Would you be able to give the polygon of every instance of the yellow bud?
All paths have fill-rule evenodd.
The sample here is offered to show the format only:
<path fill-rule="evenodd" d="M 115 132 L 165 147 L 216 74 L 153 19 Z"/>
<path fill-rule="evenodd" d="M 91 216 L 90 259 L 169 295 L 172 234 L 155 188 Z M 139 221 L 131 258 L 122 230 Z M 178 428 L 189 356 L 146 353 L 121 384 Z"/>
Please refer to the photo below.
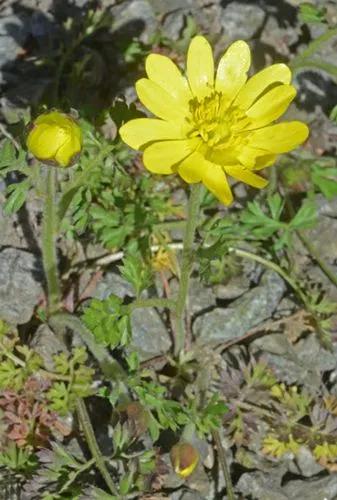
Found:
<path fill-rule="evenodd" d="M 63 113 L 56 111 L 51 111 L 40 115 L 35 119 L 28 134 L 27 141 L 27 148 L 38 160 L 52 162 L 62 167 L 70 166 L 76 155 L 80 153 L 82 146 L 82 134 L 80 128 L 73 118 Z"/>
<path fill-rule="evenodd" d="M 177 474 L 182 478 L 186 478 L 192 474 L 196 467 L 198 463 L 199 459 L 199 453 L 197 449 L 190 444 L 186 442 L 181 442 L 172 447 L 170 454 L 171 462 L 174 469 Z"/>

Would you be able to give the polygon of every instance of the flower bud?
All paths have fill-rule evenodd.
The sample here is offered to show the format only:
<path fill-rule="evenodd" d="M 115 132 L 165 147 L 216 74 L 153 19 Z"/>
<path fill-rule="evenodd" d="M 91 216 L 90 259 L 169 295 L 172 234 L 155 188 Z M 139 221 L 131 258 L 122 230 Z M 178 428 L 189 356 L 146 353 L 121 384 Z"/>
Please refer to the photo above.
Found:
<path fill-rule="evenodd" d="M 189 443 L 185 442 L 181 442 L 172 447 L 170 454 L 171 462 L 173 467 L 175 471 L 180 477 L 185 478 L 191 475 L 195 469 L 198 463 L 199 459 L 199 453 L 197 449 Z"/>
<path fill-rule="evenodd" d="M 38 160 L 51 162 L 63 167 L 70 166 L 76 155 L 80 153 L 82 146 L 82 133 L 80 128 L 73 118 L 66 114 L 56 111 L 51 111 L 40 115 L 35 119 L 28 134 L 27 141 L 27 148 Z"/>
<path fill-rule="evenodd" d="M 133 435 L 138 437 L 146 431 L 148 427 L 148 423 L 149 419 L 148 412 L 140 403 L 136 401 L 131 401 L 133 402 L 128 403 L 126 407 L 126 412 L 128 419 L 129 425 Z"/>

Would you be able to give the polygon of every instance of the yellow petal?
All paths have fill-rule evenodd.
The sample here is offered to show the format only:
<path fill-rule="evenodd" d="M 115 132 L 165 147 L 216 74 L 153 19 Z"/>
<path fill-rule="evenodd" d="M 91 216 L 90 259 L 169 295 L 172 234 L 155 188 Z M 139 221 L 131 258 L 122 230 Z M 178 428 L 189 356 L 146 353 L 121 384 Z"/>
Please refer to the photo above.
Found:
<path fill-rule="evenodd" d="M 184 115 L 184 109 L 180 106 L 178 101 L 161 87 L 153 81 L 144 78 L 136 81 L 136 90 L 139 98 L 143 105 L 151 111 L 155 115 L 165 120 L 172 121 L 182 120 Z"/>
<path fill-rule="evenodd" d="M 275 162 L 277 158 L 277 155 L 273 154 L 265 154 L 265 155 L 257 157 L 256 162 L 254 168 L 254 170 L 260 170 L 273 165 Z"/>
<path fill-rule="evenodd" d="M 146 71 L 149 79 L 156 83 L 180 102 L 180 104 L 186 107 L 188 102 L 192 97 L 192 95 L 186 78 L 183 77 L 180 71 L 173 61 L 167 57 L 159 54 L 150 54 L 146 60 Z"/>
<path fill-rule="evenodd" d="M 249 133 L 249 145 L 256 148 L 260 148 L 265 150 L 268 152 L 278 154 L 287 152 L 297 147 L 305 141 L 309 134 L 309 129 L 304 123 L 297 121 L 285 122 L 269 126 Z"/>
<path fill-rule="evenodd" d="M 68 140 L 64 142 L 64 144 L 60 147 L 56 153 L 54 158 L 59 165 L 63 167 L 68 166 L 71 162 L 75 155 L 79 153 L 81 149 L 81 145 L 77 137 L 73 136 L 68 138 Z"/>
<path fill-rule="evenodd" d="M 252 105 L 246 112 L 247 116 L 252 119 L 253 123 L 247 129 L 263 127 L 279 118 L 286 110 L 296 94 L 296 89 L 290 85 L 281 85 L 274 88 L 265 94 Z"/>
<path fill-rule="evenodd" d="M 131 147 L 135 149 L 139 149 L 148 143 L 154 141 L 160 141 L 172 139 L 177 139 L 181 138 L 181 135 L 179 127 L 172 123 L 157 119 L 145 118 L 140 118 L 131 120 L 125 124 L 119 129 L 119 133 L 123 141 Z"/>
<path fill-rule="evenodd" d="M 230 166 L 225 168 L 226 173 L 236 179 L 256 188 L 264 188 L 268 184 L 268 180 L 267 180 L 260 176 L 255 174 L 251 171 L 241 166 Z"/>
<path fill-rule="evenodd" d="M 186 158 L 178 165 L 177 169 L 180 176 L 188 183 L 196 183 L 200 182 L 207 168 L 212 168 L 212 164 L 205 159 L 199 152 L 194 152 Z"/>
<path fill-rule="evenodd" d="M 245 83 L 247 79 L 247 73 L 249 69 L 251 61 L 250 50 L 248 44 L 241 40 L 232 43 L 220 60 L 217 71 L 215 86 L 216 90 L 221 92 L 231 100 L 235 98 L 238 92 Z"/>
<path fill-rule="evenodd" d="M 226 176 L 222 168 L 219 165 L 211 164 L 209 168 L 205 170 L 202 180 L 203 183 L 214 195 L 216 197 L 225 205 L 230 205 L 233 200 L 233 196 Z"/>
<path fill-rule="evenodd" d="M 196 148 L 199 142 L 198 138 L 189 140 L 165 141 L 153 143 L 145 149 L 143 157 L 143 162 L 146 168 L 153 173 L 164 174 L 169 174 L 173 172 L 172 167 L 181 161 L 193 152 Z"/>
<path fill-rule="evenodd" d="M 281 63 L 272 65 L 259 72 L 249 79 L 240 91 L 235 101 L 238 106 L 243 109 L 248 109 L 261 94 L 272 84 L 279 83 L 289 84 L 291 79 L 291 74 L 290 70 L 286 65 Z"/>
<path fill-rule="evenodd" d="M 187 76 L 192 93 L 199 99 L 201 99 L 207 95 L 214 84 L 214 64 L 212 50 L 211 46 L 205 38 L 201 36 L 197 36 L 192 39 L 188 50 L 187 61 Z"/>
<path fill-rule="evenodd" d="M 250 168 L 255 168 L 256 160 L 258 156 L 262 156 L 266 154 L 266 151 L 262 149 L 258 149 L 250 146 L 245 145 L 247 146 L 242 147 L 239 152 L 237 156 L 237 159 L 246 167 L 252 169 Z"/>
<path fill-rule="evenodd" d="M 39 125 L 43 124 L 62 127 L 66 128 L 71 127 L 75 124 L 77 126 L 74 120 L 73 120 L 67 115 L 63 113 L 56 111 L 50 111 L 52 112 L 43 113 L 34 120 L 34 124 Z"/>
<path fill-rule="evenodd" d="M 29 134 L 27 140 L 27 147 L 36 158 L 43 160 L 48 160 L 53 159 L 58 149 L 66 142 L 69 137 L 69 134 L 66 129 L 60 127 L 47 125 L 43 124 L 36 125 Z"/>

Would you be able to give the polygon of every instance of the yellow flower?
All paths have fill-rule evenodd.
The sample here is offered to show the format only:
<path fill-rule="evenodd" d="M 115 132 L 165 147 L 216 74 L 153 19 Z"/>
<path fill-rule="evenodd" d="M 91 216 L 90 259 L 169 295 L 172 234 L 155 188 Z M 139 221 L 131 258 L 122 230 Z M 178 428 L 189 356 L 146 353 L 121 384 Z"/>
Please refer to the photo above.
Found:
<path fill-rule="evenodd" d="M 70 165 L 76 155 L 80 153 L 82 146 L 82 136 L 81 129 L 71 117 L 63 113 L 56 111 L 52 111 L 40 115 L 35 119 L 29 132 L 27 139 L 27 148 L 38 160 L 53 162 L 62 167 L 66 167 Z"/>
<path fill-rule="evenodd" d="M 152 255 L 152 266 L 154 270 L 159 272 L 161 271 L 170 270 L 174 275 L 178 275 L 178 265 L 175 253 L 171 249 L 163 247 L 161 247 Z"/>
<path fill-rule="evenodd" d="M 187 58 L 186 77 L 182 75 L 176 65 L 166 56 L 151 53 L 146 60 L 146 71 L 148 78 L 142 78 L 135 83 L 139 99 L 157 118 L 143 118 L 131 120 L 121 127 L 120 136 L 130 147 L 143 151 L 143 161 L 146 168 L 153 173 L 164 174 L 178 173 L 188 184 L 202 182 L 220 201 L 227 205 L 231 203 L 233 199 L 227 176 L 259 188 L 265 187 L 268 181 L 254 172 L 274 163 L 277 155 L 292 150 L 305 141 L 308 135 L 308 126 L 298 121 L 273 124 L 286 110 L 296 94 L 295 88 L 290 84 L 291 72 L 285 64 L 275 64 L 261 71 L 248 80 L 247 74 L 251 60 L 249 46 L 243 41 L 235 41 L 221 58 L 215 75 L 212 50 L 207 40 L 201 36 L 196 36 L 190 43 Z"/>
<path fill-rule="evenodd" d="M 172 447 L 170 454 L 171 462 L 173 466 L 175 471 L 180 477 L 185 478 L 191 475 L 195 469 L 199 461 L 199 453 L 197 449 L 189 443 L 185 442 L 181 442 Z"/>

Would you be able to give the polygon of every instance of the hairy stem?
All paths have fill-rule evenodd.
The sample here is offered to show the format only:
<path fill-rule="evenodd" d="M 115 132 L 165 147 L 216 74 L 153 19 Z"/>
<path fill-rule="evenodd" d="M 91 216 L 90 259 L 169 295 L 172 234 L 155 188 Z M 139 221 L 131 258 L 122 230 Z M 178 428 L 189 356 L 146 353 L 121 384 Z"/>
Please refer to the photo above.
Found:
<path fill-rule="evenodd" d="M 93 457 L 92 459 L 86 462 L 80 467 L 75 471 L 73 473 L 69 479 L 63 486 L 59 492 L 60 493 L 66 492 L 67 489 L 71 486 L 78 476 L 95 464 L 95 460 Z"/>
<path fill-rule="evenodd" d="M 333 37 L 337 36 L 337 28 L 335 27 L 329 29 L 310 43 L 309 43 L 307 47 L 290 62 L 290 67 L 296 66 L 296 60 L 310 57 L 318 51 L 322 45 L 329 41 Z"/>
<path fill-rule="evenodd" d="M 320 60 L 316 58 L 312 59 L 308 58 L 300 58 L 291 64 L 291 68 L 292 66 L 293 71 L 303 70 L 312 68 L 323 71 L 331 75 L 332 77 L 337 78 L 337 66 L 328 62 Z"/>
<path fill-rule="evenodd" d="M 188 209 L 187 218 L 183 243 L 183 250 L 181 272 L 179 287 L 175 312 L 176 327 L 175 354 L 177 355 L 184 349 L 185 343 L 186 330 L 184 322 L 184 316 L 189 287 L 189 283 L 193 262 L 193 245 L 198 219 L 201 197 L 202 184 L 192 184 L 191 192 L 188 204 Z"/>
<path fill-rule="evenodd" d="M 305 295 L 295 281 L 278 265 L 273 262 L 251 252 L 231 247 L 229 251 L 240 257 L 247 258 L 251 260 L 255 261 L 272 270 L 279 274 L 293 289 L 298 295 L 304 304 L 307 305 L 307 299 Z"/>
<path fill-rule="evenodd" d="M 81 425 L 83 431 L 91 453 L 95 461 L 97 467 L 105 481 L 108 487 L 112 494 L 118 496 L 118 491 L 116 486 L 113 481 L 107 468 L 106 467 L 105 460 L 99 448 L 91 423 L 84 401 L 82 399 L 78 399 L 76 408 L 79 421 Z"/>
<path fill-rule="evenodd" d="M 47 283 L 48 295 L 48 316 L 59 309 L 61 298 L 61 293 L 58 275 L 57 262 L 57 255 L 56 242 L 58 222 L 56 203 L 57 177 L 57 172 L 55 167 L 49 167 L 48 165 L 46 184 L 46 197 L 44 207 L 42 229 L 42 247 L 43 265 Z"/>
<path fill-rule="evenodd" d="M 213 439 L 216 445 L 219 463 L 221 467 L 225 479 L 226 485 L 226 491 L 228 500 L 235 500 L 234 492 L 229 470 L 227 462 L 225 453 L 222 445 L 220 436 L 219 431 L 215 430 L 212 433 Z"/>
<path fill-rule="evenodd" d="M 172 300 L 165 298 L 151 298 L 147 299 L 138 299 L 125 306 L 124 307 L 126 311 L 130 312 L 134 310 L 134 309 L 152 307 L 173 309 L 175 306 L 175 302 Z"/>
<path fill-rule="evenodd" d="M 334 271 L 328 263 L 321 257 L 319 252 L 317 249 L 306 236 L 304 230 L 297 230 L 296 233 L 300 239 L 302 243 L 307 250 L 313 260 L 316 262 L 323 272 L 331 282 L 331 283 L 337 287 L 337 277 Z M 296 214 L 291 200 L 289 196 L 286 199 L 287 206 L 292 217 Z"/>

